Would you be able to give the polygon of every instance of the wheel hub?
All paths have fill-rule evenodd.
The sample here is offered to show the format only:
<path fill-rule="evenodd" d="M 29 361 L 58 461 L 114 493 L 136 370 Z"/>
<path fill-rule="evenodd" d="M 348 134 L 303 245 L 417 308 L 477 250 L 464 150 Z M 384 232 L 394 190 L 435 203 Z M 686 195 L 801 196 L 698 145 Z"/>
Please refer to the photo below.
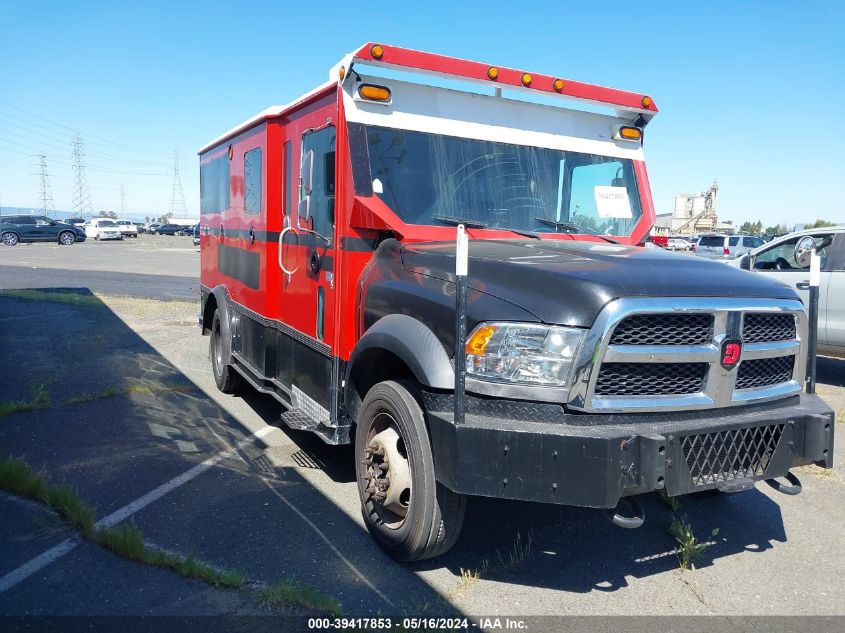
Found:
<path fill-rule="evenodd" d="M 364 458 L 362 462 L 365 467 L 363 478 L 366 485 L 366 492 L 375 504 L 399 517 L 400 523 L 407 514 L 411 492 L 411 478 L 410 465 L 404 450 L 404 443 L 399 433 L 392 425 L 374 436 L 364 451 Z"/>

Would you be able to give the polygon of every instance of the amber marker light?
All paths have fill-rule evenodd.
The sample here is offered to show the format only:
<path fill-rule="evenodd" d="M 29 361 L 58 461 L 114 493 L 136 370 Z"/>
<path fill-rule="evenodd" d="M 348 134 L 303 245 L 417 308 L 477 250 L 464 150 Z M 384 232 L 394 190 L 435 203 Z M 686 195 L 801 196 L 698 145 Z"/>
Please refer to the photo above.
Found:
<path fill-rule="evenodd" d="M 371 55 L 374 59 L 378 60 L 382 59 L 384 53 L 383 46 L 376 44 L 371 47 L 370 50 Z"/>
<path fill-rule="evenodd" d="M 527 73 L 523 73 L 521 76 L 521 83 L 527 87 L 531 85 L 532 79 L 531 75 Z"/>
<path fill-rule="evenodd" d="M 341 66 L 338 71 L 338 76 L 341 81 L 344 79 L 346 73 L 345 68 Z"/>
<path fill-rule="evenodd" d="M 497 80 L 499 73 L 498 69 L 492 66 L 487 69 L 486 73 L 488 78 L 493 81 Z"/>
<path fill-rule="evenodd" d="M 231 161 L 233 158 L 233 146 L 231 145 L 229 145 L 228 150 L 228 159 Z"/>
<path fill-rule="evenodd" d="M 642 137 L 642 130 L 638 128 L 634 127 L 626 126 L 621 126 L 618 132 L 618 136 L 620 139 L 632 141 L 640 141 Z"/>
<path fill-rule="evenodd" d="M 358 95 L 364 99 L 383 102 L 389 101 L 391 97 L 391 91 L 386 87 L 369 84 L 361 84 L 358 89 Z"/>
<path fill-rule="evenodd" d="M 649 108 L 652 104 L 653 103 L 652 99 L 648 96 L 643 96 L 641 100 L 642 107 L 647 108 Z"/>
<path fill-rule="evenodd" d="M 559 79 L 555 79 L 553 83 L 553 88 L 556 92 L 560 92 L 563 90 L 564 84 L 563 80 Z"/>
<path fill-rule="evenodd" d="M 496 330 L 496 328 L 492 326 L 482 326 L 476 330 L 466 344 L 466 353 L 479 356 L 484 355 L 486 347 Z"/>

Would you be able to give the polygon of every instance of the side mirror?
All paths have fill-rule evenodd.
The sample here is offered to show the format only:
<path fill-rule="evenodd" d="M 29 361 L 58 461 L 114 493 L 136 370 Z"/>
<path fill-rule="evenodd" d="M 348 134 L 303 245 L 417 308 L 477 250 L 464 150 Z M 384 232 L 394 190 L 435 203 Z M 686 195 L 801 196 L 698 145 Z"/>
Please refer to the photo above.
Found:
<path fill-rule="evenodd" d="M 300 181 L 304 196 L 309 196 L 312 191 L 313 170 L 314 154 L 314 150 L 309 150 L 303 155 L 300 167 Z"/>
<path fill-rule="evenodd" d="M 794 248 L 794 259 L 799 268 L 807 268 L 810 266 L 811 256 L 816 247 L 815 239 L 810 236 L 804 236 L 797 241 Z"/>
<path fill-rule="evenodd" d="M 310 195 L 305 195 L 304 198 L 299 201 L 298 208 L 298 215 L 300 219 L 309 220 L 310 218 Z"/>
<path fill-rule="evenodd" d="M 740 262 L 739 267 L 744 270 L 751 270 L 752 264 L 752 257 L 749 253 L 742 256 Z"/>

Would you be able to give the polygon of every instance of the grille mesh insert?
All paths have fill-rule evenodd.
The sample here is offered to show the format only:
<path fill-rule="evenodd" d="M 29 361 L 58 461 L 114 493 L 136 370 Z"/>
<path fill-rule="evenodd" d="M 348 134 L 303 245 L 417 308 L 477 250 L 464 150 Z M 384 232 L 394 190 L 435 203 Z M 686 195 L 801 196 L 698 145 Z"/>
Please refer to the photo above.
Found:
<path fill-rule="evenodd" d="M 628 316 L 618 325 L 613 334 L 610 343 L 616 345 L 703 345 L 708 344 L 712 341 L 714 316 L 710 314 L 644 314 Z"/>
<path fill-rule="evenodd" d="M 764 475 L 783 433 L 784 424 L 742 429 L 738 429 L 681 437 L 681 448 L 693 481 L 696 486 L 746 477 L 752 477 Z"/>
<path fill-rule="evenodd" d="M 673 363 L 669 364 L 643 363 L 605 363 L 601 368 L 595 389 L 595 396 L 637 396 L 641 395 L 654 396 L 676 395 L 697 393 L 702 390 L 704 380 L 708 367 L 707 363 Z"/>
<path fill-rule="evenodd" d="M 794 356 L 784 356 L 775 358 L 748 360 L 741 363 L 739 367 L 735 387 L 737 389 L 759 388 L 786 382 L 792 379 L 794 366 Z"/>
<path fill-rule="evenodd" d="M 795 318 L 790 314 L 746 313 L 743 318 L 742 339 L 746 343 L 769 342 L 796 339 L 796 329 Z"/>

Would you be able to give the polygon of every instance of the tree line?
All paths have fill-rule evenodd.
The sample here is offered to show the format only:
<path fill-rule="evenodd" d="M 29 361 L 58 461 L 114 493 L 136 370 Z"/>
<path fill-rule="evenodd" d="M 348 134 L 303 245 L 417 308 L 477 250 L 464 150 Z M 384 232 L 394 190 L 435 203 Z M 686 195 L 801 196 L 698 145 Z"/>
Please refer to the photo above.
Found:
<path fill-rule="evenodd" d="M 758 220 L 755 222 L 745 221 L 739 228 L 739 233 L 758 236 L 765 235 L 778 235 L 790 232 L 786 227 L 780 224 L 764 228 L 762 222 Z M 808 229 L 815 228 L 821 228 L 835 226 L 836 223 L 818 219 L 813 223 L 807 225 L 804 227 Z"/>

